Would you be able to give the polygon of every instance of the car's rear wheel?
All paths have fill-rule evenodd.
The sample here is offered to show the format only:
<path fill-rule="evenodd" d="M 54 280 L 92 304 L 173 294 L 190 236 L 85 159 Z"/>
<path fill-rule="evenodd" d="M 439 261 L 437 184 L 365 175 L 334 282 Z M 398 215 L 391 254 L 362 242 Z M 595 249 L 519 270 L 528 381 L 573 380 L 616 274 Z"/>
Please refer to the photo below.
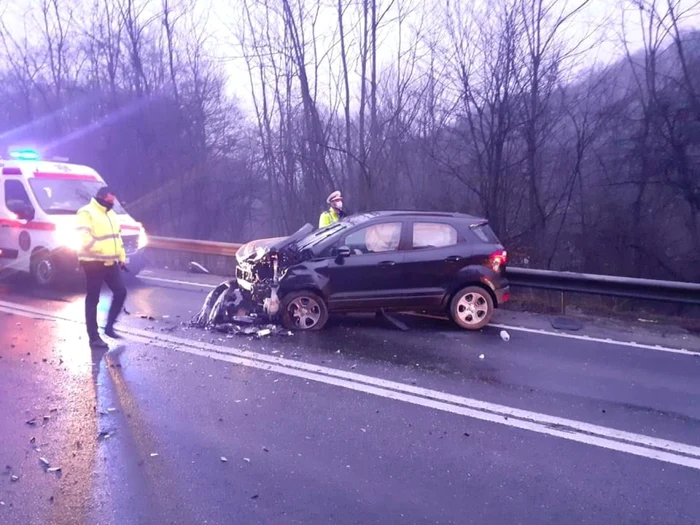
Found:
<path fill-rule="evenodd" d="M 461 289 L 453 298 L 450 307 L 451 316 L 455 323 L 463 329 L 472 330 L 478 330 L 489 324 L 494 312 L 494 303 L 490 294 L 483 288 L 476 286 L 472 286 Z"/>
<path fill-rule="evenodd" d="M 282 318 L 284 326 L 288 329 L 295 330 L 313 331 L 322 329 L 328 321 L 328 311 L 327 306 L 322 297 L 310 291 L 300 291 L 290 293 L 283 298 L 282 305 Z"/>

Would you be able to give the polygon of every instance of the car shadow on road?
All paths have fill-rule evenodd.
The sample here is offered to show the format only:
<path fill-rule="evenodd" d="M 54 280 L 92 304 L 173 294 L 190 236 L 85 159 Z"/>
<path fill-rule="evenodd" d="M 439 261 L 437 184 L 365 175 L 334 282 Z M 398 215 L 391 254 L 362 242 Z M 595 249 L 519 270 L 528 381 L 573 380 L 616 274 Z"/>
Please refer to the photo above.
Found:
<path fill-rule="evenodd" d="M 460 376 L 492 384 L 500 383 L 497 369 L 491 360 L 484 359 L 483 355 L 503 351 L 503 342 L 496 331 L 490 328 L 477 332 L 467 332 L 453 325 L 449 319 L 432 316 L 428 317 L 411 314 L 393 314 L 408 327 L 407 331 L 400 330 L 385 320 L 372 314 L 333 317 L 322 331 L 311 333 L 297 333 L 289 339 L 281 339 L 274 347 L 287 355 L 306 357 L 320 360 L 324 364 L 333 365 L 337 358 L 383 367 L 404 367 L 411 370 L 421 370 L 445 376 Z"/>

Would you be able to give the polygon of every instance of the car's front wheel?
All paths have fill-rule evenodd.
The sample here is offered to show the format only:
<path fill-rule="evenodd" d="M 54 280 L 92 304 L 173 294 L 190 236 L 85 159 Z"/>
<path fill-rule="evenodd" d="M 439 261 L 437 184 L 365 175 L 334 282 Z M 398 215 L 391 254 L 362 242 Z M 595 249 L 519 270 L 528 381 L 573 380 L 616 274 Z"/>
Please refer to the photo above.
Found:
<path fill-rule="evenodd" d="M 31 274 L 35 284 L 41 287 L 48 287 L 54 284 L 57 279 L 57 270 L 55 262 L 48 251 L 44 250 L 39 250 L 31 257 Z"/>
<path fill-rule="evenodd" d="M 295 330 L 319 330 L 323 328 L 328 320 L 328 311 L 327 306 L 322 297 L 310 291 L 297 291 L 289 294 L 284 297 L 282 303 L 282 318 L 284 326 L 288 329 Z"/>
<path fill-rule="evenodd" d="M 463 329 L 472 330 L 478 330 L 489 324 L 494 312 L 494 303 L 490 294 L 483 288 L 476 286 L 472 286 L 461 289 L 453 298 L 450 307 L 451 316 L 455 323 Z"/>

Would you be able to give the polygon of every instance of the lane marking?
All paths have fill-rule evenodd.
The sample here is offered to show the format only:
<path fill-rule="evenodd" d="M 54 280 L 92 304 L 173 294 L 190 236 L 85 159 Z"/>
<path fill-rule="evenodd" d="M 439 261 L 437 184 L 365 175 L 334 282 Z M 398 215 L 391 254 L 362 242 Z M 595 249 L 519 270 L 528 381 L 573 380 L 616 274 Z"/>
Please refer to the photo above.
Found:
<path fill-rule="evenodd" d="M 700 356 L 700 351 L 694 351 L 683 348 L 677 348 L 633 342 L 628 342 L 591 336 L 565 333 L 533 328 L 529 328 L 520 326 L 513 326 L 493 323 L 488 325 L 497 328 L 536 334 L 553 336 L 570 339 L 606 344 L 658 351 L 683 355 Z"/>
<path fill-rule="evenodd" d="M 622 341 L 614 339 L 575 334 L 571 334 L 564 332 L 518 326 L 509 325 L 497 323 L 492 323 L 487 326 L 496 328 L 528 333 L 539 335 L 543 335 L 611 345 L 659 351 L 669 353 L 694 356 L 700 356 L 700 351 L 695 351 L 684 348 L 679 348 L 669 347 L 661 345 Z M 153 277 L 148 277 L 144 276 L 139 278 L 160 282 L 191 286 L 209 289 L 214 289 L 217 285 L 200 284 L 184 281 Z M 422 314 L 410 314 L 413 315 L 443 319 L 436 316 L 426 316 Z"/>
<path fill-rule="evenodd" d="M 672 441 L 510 407 L 350 372 L 258 353 L 246 350 L 209 344 L 164 334 L 158 334 L 134 328 L 123 328 L 122 333 L 134 341 L 167 349 L 240 365 L 283 374 L 439 410 L 603 448 L 688 467 L 700 470 L 700 447 Z M 78 323 L 82 321 L 33 308 L 0 301 L 0 311 L 31 317 L 40 315 L 58 320 Z"/>

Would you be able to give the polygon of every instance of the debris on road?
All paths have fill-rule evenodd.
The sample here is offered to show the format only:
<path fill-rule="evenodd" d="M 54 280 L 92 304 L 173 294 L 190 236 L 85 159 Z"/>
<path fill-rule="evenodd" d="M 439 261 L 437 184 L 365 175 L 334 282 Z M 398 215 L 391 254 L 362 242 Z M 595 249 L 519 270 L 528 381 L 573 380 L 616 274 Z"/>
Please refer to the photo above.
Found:
<path fill-rule="evenodd" d="M 150 456 L 150 457 L 154 458 L 152 457 L 158 457 L 159 455 L 160 454 L 153 452 L 155 453 L 151 453 Z"/>
<path fill-rule="evenodd" d="M 223 456 L 219 459 L 221 459 L 221 462 L 225 463 L 229 461 L 228 460 L 226 457 Z"/>
<path fill-rule="evenodd" d="M 269 452 L 269 449 L 267 447 L 263 446 L 262 449 L 265 452 Z"/>
<path fill-rule="evenodd" d="M 109 413 L 113 413 L 117 411 L 117 409 L 112 407 L 111 407 L 107 409 L 108 414 Z"/>
<path fill-rule="evenodd" d="M 16 475 L 12 475 L 10 479 L 11 479 L 12 482 L 16 482 L 19 481 L 20 478 Z"/>
<path fill-rule="evenodd" d="M 258 499 L 259 497 L 259 495 L 257 494 L 255 494 L 251 496 L 251 499 Z"/>
<path fill-rule="evenodd" d="M 59 472 L 62 470 L 61 467 L 50 467 L 52 468 L 48 468 L 47 471 L 49 473 L 54 473 Z"/>
<path fill-rule="evenodd" d="M 272 335 L 283 335 L 292 336 L 293 332 L 286 330 L 279 325 L 270 323 L 271 317 L 258 309 L 251 300 L 245 298 L 237 285 L 236 281 L 229 281 L 221 284 L 208 294 L 201 309 L 185 326 L 215 331 L 229 335 L 248 335 L 260 338 Z"/>
<path fill-rule="evenodd" d="M 39 461 L 41 465 L 41 466 L 47 469 L 50 468 L 50 464 L 48 460 L 40 456 Z"/>
<path fill-rule="evenodd" d="M 32 418 L 32 419 L 26 421 L 26 424 L 31 426 L 35 426 L 36 424 L 36 418 Z"/>
<path fill-rule="evenodd" d="M 244 461 L 248 463 L 252 463 L 251 462 L 250 458 L 243 458 Z"/>
<path fill-rule="evenodd" d="M 500 336 L 502 340 L 507 342 L 510 340 L 510 336 L 508 332 L 505 330 L 501 330 L 500 332 Z"/>
<path fill-rule="evenodd" d="M 560 316 L 552 319 L 550 323 L 552 327 L 558 330 L 571 331 L 577 331 L 582 329 L 583 325 L 580 320 L 570 317 L 566 317 Z"/>
<path fill-rule="evenodd" d="M 480 354 L 479 357 L 479 359 L 484 359 L 485 357 L 485 355 L 484 354 Z"/>
<path fill-rule="evenodd" d="M 392 315 L 388 314 L 384 309 L 380 309 L 376 314 L 376 317 L 385 321 L 392 325 L 396 328 L 402 331 L 407 331 L 409 330 L 408 326 L 398 319 Z"/>
<path fill-rule="evenodd" d="M 205 267 L 200 264 L 196 262 L 193 261 L 189 263 L 188 269 L 189 273 L 200 274 L 210 274 L 210 273 Z"/>

